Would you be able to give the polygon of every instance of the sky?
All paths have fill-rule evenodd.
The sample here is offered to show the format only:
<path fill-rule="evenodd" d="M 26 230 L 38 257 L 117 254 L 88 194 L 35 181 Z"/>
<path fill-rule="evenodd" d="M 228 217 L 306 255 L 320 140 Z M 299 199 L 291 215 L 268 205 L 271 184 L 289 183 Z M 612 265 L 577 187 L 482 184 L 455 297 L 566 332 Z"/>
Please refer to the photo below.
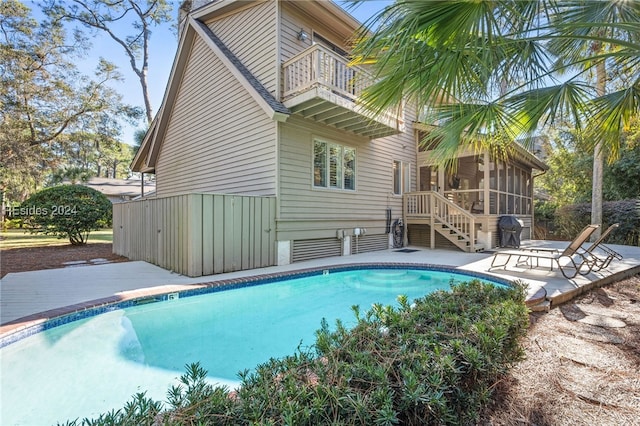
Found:
<path fill-rule="evenodd" d="M 131 69 L 128 58 L 121 47 L 114 42 L 109 36 L 102 32 L 95 32 L 91 38 L 92 46 L 88 56 L 83 60 L 77 63 L 78 69 L 85 74 L 92 75 L 98 63 L 100 56 L 117 65 L 124 78 L 124 82 L 111 84 L 113 88 L 123 96 L 123 102 L 144 108 L 142 92 L 138 78 Z M 150 38 L 148 81 L 151 105 L 155 114 L 159 108 L 167 85 L 178 43 L 177 36 L 174 29 L 168 23 L 154 29 Z M 391 0 L 370 0 L 354 9 L 350 9 L 347 11 L 362 23 L 379 11 L 394 1 Z M 138 127 L 123 124 L 122 142 L 129 144 L 134 144 L 134 135 L 136 128 L 141 129 L 146 127 L 142 120 Z M 37 20 L 43 16 L 39 11 L 39 1 L 22 1 L 31 8 Z M 126 34 L 127 28 L 121 28 L 118 34 L 122 35 Z M 341 1 L 336 1 L 340 6 L 345 7 Z M 177 17 L 177 5 L 173 16 Z M 182 1 L 174 1 L 174 4 L 178 5 Z"/>

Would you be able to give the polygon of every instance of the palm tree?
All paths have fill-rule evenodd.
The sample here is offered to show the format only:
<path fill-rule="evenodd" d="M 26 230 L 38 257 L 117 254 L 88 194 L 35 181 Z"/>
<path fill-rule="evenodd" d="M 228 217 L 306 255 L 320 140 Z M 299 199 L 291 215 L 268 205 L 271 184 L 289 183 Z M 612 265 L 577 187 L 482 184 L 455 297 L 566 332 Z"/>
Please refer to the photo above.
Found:
<path fill-rule="evenodd" d="M 364 104 L 376 112 L 400 105 L 404 97 L 418 106 L 423 121 L 439 124 L 422 143 L 437 145 L 436 154 L 442 163 L 452 160 L 459 148 L 471 146 L 477 149 L 489 149 L 498 154 L 507 154 L 515 139 L 527 145 L 544 126 L 569 121 L 591 144 L 597 159 L 606 152 L 613 160 L 618 155 L 622 133 L 640 113 L 640 2 L 623 0 L 593 1 L 548 0 L 454 1 L 398 0 L 365 23 L 356 41 L 354 63 L 371 63 L 378 80 L 363 96 Z M 594 224 L 601 221 L 601 202 L 594 205 Z M 601 200 L 602 194 L 595 190 L 593 196 Z M 364 0 L 352 0 L 354 7 Z"/>

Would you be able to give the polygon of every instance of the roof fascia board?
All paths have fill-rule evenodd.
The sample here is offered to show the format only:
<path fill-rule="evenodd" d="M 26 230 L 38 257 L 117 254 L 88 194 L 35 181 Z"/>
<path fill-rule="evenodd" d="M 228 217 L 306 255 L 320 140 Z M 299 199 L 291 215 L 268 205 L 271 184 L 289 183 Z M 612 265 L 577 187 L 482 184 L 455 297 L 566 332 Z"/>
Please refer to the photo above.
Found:
<path fill-rule="evenodd" d="M 256 80 L 253 84 L 249 79 L 228 56 L 222 49 L 222 43 L 205 24 L 190 17 L 189 23 L 212 51 L 225 66 L 231 74 L 235 77 L 270 118 L 277 121 L 285 121 L 289 116 L 288 112 L 284 106 L 282 111 L 276 111 L 256 88 L 254 84 L 261 84 Z"/>
<path fill-rule="evenodd" d="M 130 167 L 132 171 L 141 172 L 148 172 L 147 159 L 151 144 L 157 128 L 157 122 L 158 114 L 152 122 L 144 137 L 142 142 L 135 156 L 131 163 Z"/>
<path fill-rule="evenodd" d="M 146 166 L 155 170 L 155 165 L 159 152 L 160 146 L 164 137 L 169 117 L 173 107 L 181 81 L 182 75 L 191 52 L 191 46 L 195 36 L 195 31 L 187 23 L 183 30 L 183 34 L 180 40 L 165 92 L 160 108 L 157 114 L 157 122 L 156 129 L 153 136 L 150 140 L 151 146 L 146 157 Z"/>
<path fill-rule="evenodd" d="M 245 9 L 253 7 L 258 3 L 268 2 L 273 0 L 221 0 L 205 5 L 198 9 L 192 11 L 191 15 L 195 20 L 203 22 L 209 22 L 213 20 L 217 20 L 239 12 Z"/>
<path fill-rule="evenodd" d="M 330 35 L 337 39 L 341 39 L 348 43 L 362 26 L 360 22 L 338 5 L 330 1 L 325 0 L 315 1 L 283 0 L 287 5 L 289 9 L 301 16 L 305 16 L 313 20 L 316 24 L 312 25 L 312 30 L 318 30 L 320 34 L 326 37 Z M 350 46 L 346 46 L 348 51 Z"/>
<path fill-rule="evenodd" d="M 327 9 L 329 12 L 338 17 L 348 26 L 355 26 L 356 29 L 360 27 L 362 23 L 344 9 L 338 5 L 334 1 L 328 0 L 323 1 L 318 1 L 317 3 Z"/>

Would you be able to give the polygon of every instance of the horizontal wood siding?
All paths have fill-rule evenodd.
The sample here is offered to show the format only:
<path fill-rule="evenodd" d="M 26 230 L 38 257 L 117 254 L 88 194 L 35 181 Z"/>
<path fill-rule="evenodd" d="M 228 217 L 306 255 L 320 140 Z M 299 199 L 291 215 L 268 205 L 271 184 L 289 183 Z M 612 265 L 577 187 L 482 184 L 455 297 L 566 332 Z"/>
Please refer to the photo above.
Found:
<path fill-rule="evenodd" d="M 287 122 L 280 124 L 279 170 L 280 180 L 280 211 L 278 223 L 278 240 L 294 240 L 335 236 L 337 228 L 365 227 L 370 235 L 383 233 L 386 225 L 386 208 L 392 208 L 393 220 L 402 216 L 402 197 L 393 195 L 393 159 L 411 163 L 411 187 L 415 189 L 415 144 L 411 131 L 396 136 L 372 140 L 355 136 L 293 115 Z M 313 137 L 333 142 L 356 149 L 356 191 L 313 188 L 312 179 Z"/>
<path fill-rule="evenodd" d="M 277 59 L 276 32 L 277 28 L 276 7 L 276 1 L 267 1 L 248 8 L 243 8 L 234 13 L 206 23 L 213 31 L 238 58 L 247 68 L 273 95 L 277 97 L 277 87 L 276 83 L 277 73 Z"/>
<path fill-rule="evenodd" d="M 281 63 L 285 62 L 301 52 L 311 46 L 313 32 L 316 32 L 345 51 L 350 51 L 350 40 L 338 36 L 319 20 L 313 17 L 306 16 L 293 9 L 287 3 L 282 3 L 281 11 L 280 26 L 281 45 L 280 46 L 280 59 Z M 298 34 L 302 28 L 309 35 L 309 39 L 305 42 L 298 40 Z"/>
<path fill-rule="evenodd" d="M 196 37 L 174 106 L 156 168 L 157 174 L 156 190 L 160 197 L 194 192 L 227 193 L 254 195 L 275 195 L 276 125 L 200 38 Z"/>
<path fill-rule="evenodd" d="M 178 273 L 190 276 L 198 276 L 258 268 L 275 265 L 275 223 L 276 201 L 274 197 L 259 197 L 213 194 L 190 194 L 114 204 L 114 237 L 113 252 L 133 260 L 143 260 Z"/>
<path fill-rule="evenodd" d="M 311 35 L 311 22 L 310 22 L 291 12 L 284 4 L 281 10 L 280 36 L 281 40 L 280 47 L 280 60 L 282 64 L 297 55 L 310 46 L 308 40 L 306 43 L 297 39 L 297 37 L 301 29 L 304 29 L 307 34 Z"/>

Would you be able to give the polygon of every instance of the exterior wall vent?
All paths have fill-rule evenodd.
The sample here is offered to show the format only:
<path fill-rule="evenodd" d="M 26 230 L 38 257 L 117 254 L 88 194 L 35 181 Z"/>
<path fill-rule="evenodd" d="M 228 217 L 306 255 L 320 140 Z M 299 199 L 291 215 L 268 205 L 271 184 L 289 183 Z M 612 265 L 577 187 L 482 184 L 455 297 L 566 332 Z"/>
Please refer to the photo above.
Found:
<path fill-rule="evenodd" d="M 292 262 L 298 262 L 308 260 L 342 255 L 342 241 L 336 238 L 329 238 L 325 239 L 295 240 L 293 242 L 292 258 Z"/>
<path fill-rule="evenodd" d="M 383 234 L 373 235 L 365 234 L 367 235 L 356 237 L 352 236 L 351 246 L 352 250 L 352 254 L 371 252 L 385 250 L 389 249 L 389 238 L 387 234 Z"/>

